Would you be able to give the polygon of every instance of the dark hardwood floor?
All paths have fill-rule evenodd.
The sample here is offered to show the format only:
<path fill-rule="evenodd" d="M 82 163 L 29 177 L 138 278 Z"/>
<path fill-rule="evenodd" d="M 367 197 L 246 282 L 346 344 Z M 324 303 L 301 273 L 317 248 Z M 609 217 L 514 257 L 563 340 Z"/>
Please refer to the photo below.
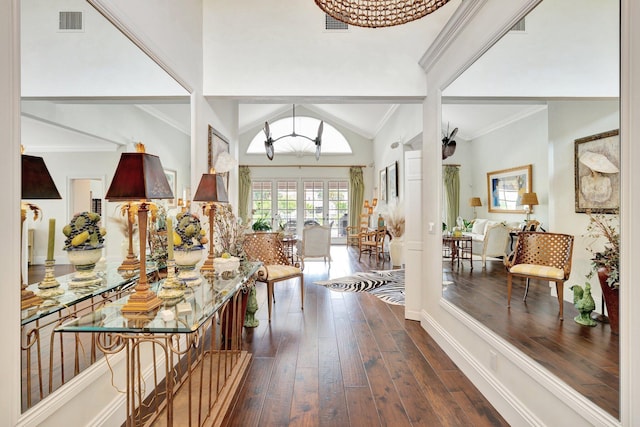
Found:
<path fill-rule="evenodd" d="M 508 425 L 421 327 L 418 322 L 405 320 L 403 307 L 389 305 L 366 293 L 343 293 L 331 291 L 312 282 L 373 269 L 390 269 L 389 261 L 378 266 L 366 255 L 359 264 L 357 251 L 354 247 L 333 246 L 333 261 L 329 269 L 322 261 L 307 261 L 305 268 L 305 306 L 301 311 L 298 282 L 278 283 L 275 288 L 276 301 L 270 324 L 267 320 L 265 285 L 257 284 L 260 326 L 244 331 L 244 348 L 252 353 L 251 366 L 233 408 L 224 421 L 225 426 L 250 426 L 321 425 L 342 426 L 359 425 L 492 426 Z M 549 296 L 549 287 L 544 282 L 532 282 L 526 303 L 522 301 L 524 281 L 515 280 L 511 309 L 506 308 L 506 275 L 501 261 L 488 262 L 486 271 L 477 260 L 472 271 L 467 260 L 460 269 L 445 261 L 443 279 L 453 281 L 443 289 L 444 297 L 495 332 L 615 417 L 619 417 L 619 339 L 605 323 L 592 328 L 577 325 L 572 319 L 578 312 L 569 301 L 564 304 L 565 320 L 559 322 L 557 298 Z M 29 271 L 29 282 L 39 281 L 42 270 L 36 266 Z M 63 274 L 64 266 L 57 266 L 57 274 Z"/>
<path fill-rule="evenodd" d="M 443 278 L 454 283 L 444 286 L 444 297 L 522 351 L 576 390 L 616 418 L 620 417 L 619 388 L 619 344 L 618 335 L 611 333 L 610 325 L 600 323 L 594 327 L 581 326 L 572 319 L 579 313 L 572 303 L 564 301 L 564 321 L 559 321 L 557 297 L 551 296 L 547 282 L 532 280 L 526 302 L 523 301 L 525 283 L 523 279 L 514 279 L 511 307 L 507 308 L 507 285 L 506 272 L 502 261 L 487 262 L 487 269 L 483 271 L 481 261 L 474 261 L 474 269 L 470 270 L 468 261 L 464 261 L 461 268 L 451 268 L 451 262 L 445 262 Z M 600 301 L 595 302 L 600 308 Z"/>
<path fill-rule="evenodd" d="M 370 294 L 333 292 L 312 283 L 317 280 L 349 275 L 355 271 L 390 268 L 388 261 L 382 265 L 369 264 L 368 255 L 358 264 L 357 249 L 336 245 L 332 249 L 333 259 L 330 270 L 320 261 L 306 261 L 305 266 L 305 297 L 304 310 L 300 309 L 299 287 L 296 282 L 276 283 L 274 309 L 271 322 L 267 322 L 265 285 L 257 284 L 260 325 L 254 329 L 245 329 L 245 348 L 252 353 L 251 366 L 231 412 L 225 420 L 225 426 L 284 426 L 295 425 L 318 426 L 493 426 L 508 425 L 496 411 L 420 326 L 419 322 L 404 320 L 404 307 L 386 304 Z"/>

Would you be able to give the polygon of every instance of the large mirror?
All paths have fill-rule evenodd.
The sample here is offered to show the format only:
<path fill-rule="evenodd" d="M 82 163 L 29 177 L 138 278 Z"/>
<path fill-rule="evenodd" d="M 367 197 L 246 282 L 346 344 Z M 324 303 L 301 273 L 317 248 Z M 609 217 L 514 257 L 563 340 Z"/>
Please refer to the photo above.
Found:
<path fill-rule="evenodd" d="M 105 263 L 120 263 L 127 254 L 126 216 L 122 215 L 117 203 L 107 203 L 104 197 L 122 152 L 135 151 L 134 143 L 145 143 L 147 152 L 159 156 L 167 176 L 171 177 L 175 197 L 189 186 L 191 134 L 189 93 L 130 40 L 84 0 L 21 0 L 22 101 L 21 140 L 25 154 L 42 157 L 63 199 L 28 201 L 38 205 L 41 215 L 37 218 L 29 214 L 24 225 L 23 278 L 29 284 L 42 277 L 44 261 L 48 258 L 49 220 L 55 219 L 54 274 L 59 276 L 72 272 L 67 255 L 63 249 L 64 237 L 61 230 L 77 212 L 91 211 L 100 213 L 107 232 L 103 257 Z M 23 410 L 32 407 L 90 364 L 95 357 L 90 347 L 81 349 L 79 365 L 75 367 L 74 350 L 68 350 L 63 357 L 60 352 L 61 341 L 52 341 L 56 351 L 49 350 L 50 319 L 37 319 L 38 307 L 31 307 L 29 312 L 23 311 Z M 163 202 L 169 212 L 177 210 L 175 200 Z M 36 331 L 41 338 L 39 343 L 34 340 Z M 50 378 L 48 365 L 55 371 Z"/>
<path fill-rule="evenodd" d="M 598 322 L 595 327 L 583 326 L 573 320 L 578 313 L 570 286 L 590 284 L 596 313 L 606 313 L 598 277 L 588 277 L 592 270 L 590 249 L 600 244 L 588 237 L 589 215 L 577 211 L 575 202 L 577 161 L 576 146 L 585 141 L 600 141 L 604 133 L 612 147 L 619 143 L 615 135 L 606 132 L 619 130 L 619 2 L 565 0 L 542 2 L 450 85 L 443 93 L 443 170 L 444 199 L 443 226 L 447 229 L 443 238 L 443 296 L 614 417 L 620 418 L 619 353 L 618 336 L 607 323 Z M 507 309 L 507 276 L 503 261 L 513 248 L 527 219 L 541 232 L 574 235 L 571 275 L 564 286 L 564 321 L 559 319 L 559 304 L 554 283 L 543 280 L 531 280 L 525 301 L 526 280 L 514 278 L 511 306 Z M 527 202 L 521 198 L 524 193 L 535 193 L 537 201 Z M 619 163 L 608 172 L 615 180 Z M 449 233 L 465 236 L 456 241 Z M 615 222 L 618 216 L 609 214 L 607 218 Z M 610 192 L 618 192 L 614 184 Z"/>

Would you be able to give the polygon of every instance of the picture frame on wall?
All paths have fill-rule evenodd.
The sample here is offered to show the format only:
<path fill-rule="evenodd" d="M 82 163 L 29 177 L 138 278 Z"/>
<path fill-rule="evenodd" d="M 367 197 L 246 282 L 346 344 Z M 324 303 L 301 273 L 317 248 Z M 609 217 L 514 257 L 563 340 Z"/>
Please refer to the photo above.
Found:
<path fill-rule="evenodd" d="M 388 183 L 388 200 L 391 202 L 395 201 L 399 196 L 398 179 L 398 162 L 396 161 L 387 167 Z"/>
<path fill-rule="evenodd" d="M 215 164 L 220 154 L 224 152 L 230 153 L 229 140 L 218 131 L 210 125 L 208 127 L 208 173 L 213 168 L 215 168 Z M 222 175 L 226 186 L 228 192 L 229 180 L 229 172 L 223 172 L 219 174 Z"/>
<path fill-rule="evenodd" d="M 380 173 L 379 182 L 379 192 L 380 190 L 379 199 L 382 201 L 387 201 L 387 168 L 384 168 L 380 170 L 379 175 Z"/>
<path fill-rule="evenodd" d="M 532 164 L 491 172 L 487 172 L 488 212 L 505 213 L 525 213 L 525 206 L 521 202 L 524 193 L 532 192 Z"/>
<path fill-rule="evenodd" d="M 169 169 L 164 169 L 164 172 L 174 197 L 171 199 L 167 199 L 169 209 L 170 208 L 175 208 L 177 205 L 177 171 Z"/>
<path fill-rule="evenodd" d="M 618 211 L 620 204 L 620 143 L 618 130 L 614 130 L 576 139 L 574 143 L 575 195 L 575 213 L 593 213 L 612 214 Z"/>

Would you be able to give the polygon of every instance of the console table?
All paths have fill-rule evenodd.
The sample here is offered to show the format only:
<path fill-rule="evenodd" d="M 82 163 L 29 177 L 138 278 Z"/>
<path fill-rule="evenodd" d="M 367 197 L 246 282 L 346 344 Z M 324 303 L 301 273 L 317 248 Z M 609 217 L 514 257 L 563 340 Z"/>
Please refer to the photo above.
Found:
<path fill-rule="evenodd" d="M 124 275 L 117 271 L 118 263 L 108 263 L 101 269 L 97 266 L 96 271 L 101 280 L 98 284 L 92 286 L 72 289 L 68 286 L 76 273 L 63 275 L 55 278 L 60 284 L 61 295 L 45 298 L 40 305 L 27 308 L 21 311 L 21 344 L 23 380 L 22 389 L 22 411 L 29 409 L 96 361 L 101 356 L 90 340 L 83 341 L 79 338 L 63 340 L 62 336 L 53 333 L 54 328 L 69 319 L 91 312 L 102 305 L 123 296 L 135 284 L 139 277 L 139 271 Z M 150 263 L 146 266 L 147 276 L 150 281 L 158 280 L 156 264 Z M 37 282 L 26 287 L 36 294 L 41 294 Z"/>
<path fill-rule="evenodd" d="M 244 320 L 244 298 L 249 286 L 254 284 L 254 275 L 262 264 L 258 262 L 243 262 L 238 273 L 232 278 L 203 277 L 202 283 L 186 290 L 182 301 L 166 303 L 158 309 L 149 313 L 123 313 L 121 309 L 128 297 L 104 305 L 96 311 L 58 326 L 55 332 L 91 333 L 105 357 L 125 351 L 126 365 L 126 426 L 150 425 L 156 419 L 164 425 L 173 426 L 175 421 L 181 425 L 220 425 L 225 414 L 249 364 L 250 354 L 242 350 L 242 327 Z M 152 284 L 152 290 L 157 291 L 165 280 Z M 145 356 L 151 369 L 144 365 Z"/>

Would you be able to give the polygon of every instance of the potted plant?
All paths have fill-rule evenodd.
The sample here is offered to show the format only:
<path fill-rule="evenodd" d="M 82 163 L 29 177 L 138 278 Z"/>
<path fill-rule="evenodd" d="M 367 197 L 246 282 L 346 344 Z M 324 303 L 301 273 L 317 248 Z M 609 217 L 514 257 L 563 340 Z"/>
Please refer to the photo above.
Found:
<path fill-rule="evenodd" d="M 266 217 L 262 217 L 258 219 L 253 223 L 252 228 L 255 231 L 269 231 L 271 230 L 271 226 L 268 221 Z"/>
<path fill-rule="evenodd" d="M 594 274 L 597 274 L 601 287 L 607 310 L 612 332 L 618 333 L 619 280 L 619 261 L 620 245 L 619 218 L 617 214 L 609 215 L 588 213 L 590 220 L 587 230 L 586 236 L 595 239 L 599 242 L 604 241 L 604 245 L 595 250 L 590 244 L 587 249 L 592 255 L 591 261 L 593 269 L 587 276 L 587 278 L 592 278 Z"/>

